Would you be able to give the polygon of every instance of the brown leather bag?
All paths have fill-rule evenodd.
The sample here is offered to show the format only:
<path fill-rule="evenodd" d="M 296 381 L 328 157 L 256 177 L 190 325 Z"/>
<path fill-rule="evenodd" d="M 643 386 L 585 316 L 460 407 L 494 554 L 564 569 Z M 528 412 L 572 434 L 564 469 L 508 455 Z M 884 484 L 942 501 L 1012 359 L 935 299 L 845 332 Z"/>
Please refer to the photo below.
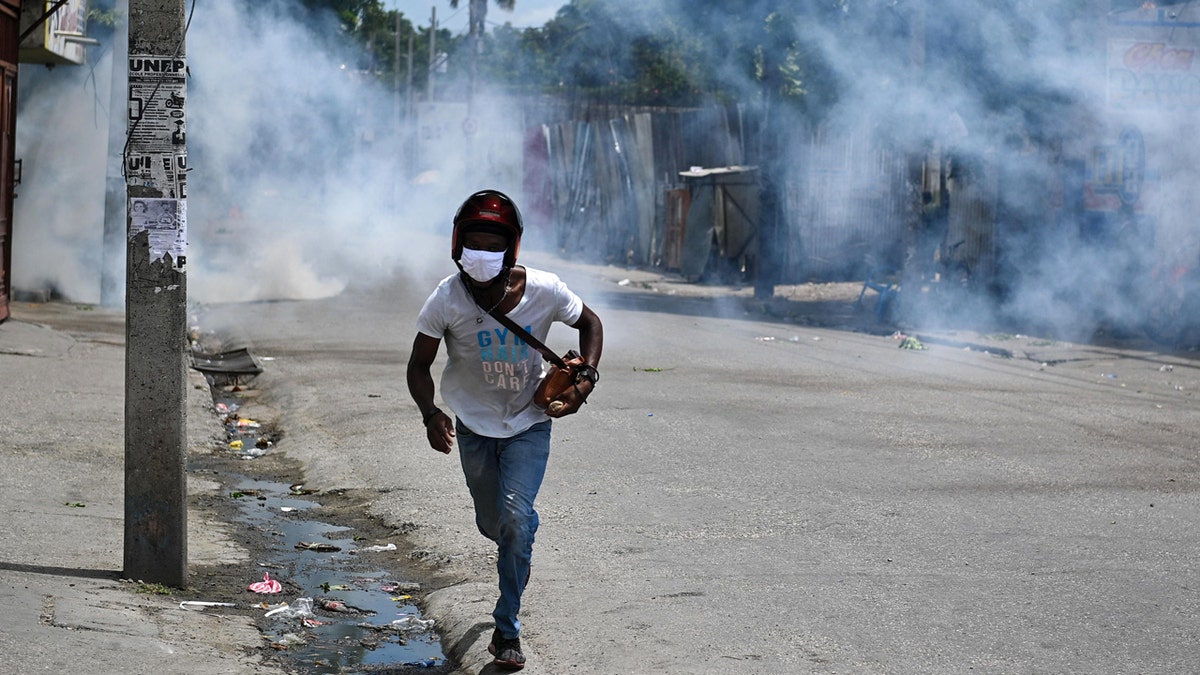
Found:
<path fill-rule="evenodd" d="M 551 403 L 576 385 L 580 372 L 586 364 L 582 356 L 571 349 L 558 363 L 551 361 L 550 368 L 536 390 L 533 399 L 534 405 L 545 410 Z"/>

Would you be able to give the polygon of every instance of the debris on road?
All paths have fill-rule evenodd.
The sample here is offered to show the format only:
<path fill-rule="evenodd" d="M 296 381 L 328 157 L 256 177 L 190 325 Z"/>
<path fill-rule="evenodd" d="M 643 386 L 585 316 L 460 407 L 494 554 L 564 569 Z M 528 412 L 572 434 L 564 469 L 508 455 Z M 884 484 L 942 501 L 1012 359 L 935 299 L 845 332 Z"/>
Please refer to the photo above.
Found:
<path fill-rule="evenodd" d="M 180 609 L 197 610 L 218 607 L 236 607 L 236 603 L 226 602 L 202 601 L 184 601 L 179 604 Z"/>
<path fill-rule="evenodd" d="M 299 550 L 305 550 L 317 552 L 337 552 L 343 550 L 338 546 L 333 544 L 322 542 L 302 542 L 304 541 L 296 543 L 295 548 Z"/>
<path fill-rule="evenodd" d="M 282 592 L 282 587 L 279 581 L 270 578 L 268 573 L 264 571 L 263 581 L 253 583 L 248 586 L 248 590 L 262 594 L 275 594 Z"/>
<path fill-rule="evenodd" d="M 352 554 L 356 554 L 360 552 L 379 552 L 394 551 L 398 549 L 395 544 L 391 543 L 385 545 L 378 545 L 360 548 L 349 552 Z"/>
<path fill-rule="evenodd" d="M 274 617 L 279 616 L 283 618 L 307 618 L 315 616 L 312 610 L 313 604 L 312 598 L 304 597 L 297 598 L 295 602 L 291 604 L 287 603 L 274 607 L 263 616 L 265 617 Z"/>

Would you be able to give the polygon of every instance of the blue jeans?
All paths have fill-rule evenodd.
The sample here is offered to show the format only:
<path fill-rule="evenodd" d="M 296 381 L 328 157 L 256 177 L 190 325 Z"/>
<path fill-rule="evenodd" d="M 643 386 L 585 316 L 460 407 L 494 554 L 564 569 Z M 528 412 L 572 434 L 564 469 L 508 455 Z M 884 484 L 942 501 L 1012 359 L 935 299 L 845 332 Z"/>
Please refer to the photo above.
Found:
<path fill-rule="evenodd" d="M 523 592 L 529 576 L 534 538 L 539 522 L 534 502 L 544 477 L 549 457 L 551 421 L 545 420 L 510 438 L 498 439 L 475 434 L 460 422 L 456 423 L 457 440 L 462 467 L 474 505 L 477 526 L 482 534 L 498 544 L 497 566 L 500 595 L 493 613 L 496 627 L 504 638 L 516 638 L 520 632 L 520 623 L 517 617 Z"/>

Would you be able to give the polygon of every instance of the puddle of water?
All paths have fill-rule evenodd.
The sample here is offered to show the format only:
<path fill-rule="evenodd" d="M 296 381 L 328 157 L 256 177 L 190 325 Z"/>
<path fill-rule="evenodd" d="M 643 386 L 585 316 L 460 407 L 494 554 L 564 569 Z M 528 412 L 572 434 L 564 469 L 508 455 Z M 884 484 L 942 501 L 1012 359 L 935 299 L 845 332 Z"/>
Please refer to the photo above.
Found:
<path fill-rule="evenodd" d="M 434 631 L 407 594 L 420 589 L 418 585 L 395 580 L 383 569 L 372 569 L 371 556 L 387 556 L 388 552 L 359 551 L 350 529 L 304 518 L 304 512 L 320 504 L 293 495 L 291 486 L 276 482 L 256 480 L 238 476 L 235 488 L 241 513 L 237 522 L 265 531 L 269 539 L 268 573 L 285 585 L 282 594 L 257 596 L 272 606 L 285 601 L 294 606 L 298 598 L 311 598 L 316 622 L 302 622 L 302 618 L 282 613 L 269 618 L 272 643 L 297 642 L 283 651 L 293 663 L 311 673 L 363 672 L 386 666 L 389 673 L 404 665 L 421 672 L 451 671 Z M 325 548 L 336 547 L 337 551 L 296 548 L 301 542 Z"/>

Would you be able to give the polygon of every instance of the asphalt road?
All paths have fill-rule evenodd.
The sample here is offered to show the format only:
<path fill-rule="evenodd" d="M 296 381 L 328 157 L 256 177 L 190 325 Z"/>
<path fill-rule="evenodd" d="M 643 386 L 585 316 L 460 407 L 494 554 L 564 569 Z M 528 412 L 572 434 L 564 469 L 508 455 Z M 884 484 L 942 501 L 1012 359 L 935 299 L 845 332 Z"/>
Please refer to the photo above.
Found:
<path fill-rule="evenodd" d="M 903 350 L 892 337 L 754 318 L 731 306 L 617 285 L 623 270 L 565 263 L 529 254 L 523 262 L 559 272 L 601 315 L 607 332 L 601 384 L 582 414 L 555 423 L 551 468 L 537 505 L 542 519 L 523 619 L 530 673 L 1192 673 L 1200 671 L 1199 539 L 1200 378 L 1195 356 L 1056 342 L 1041 337 L 924 334 L 927 351 Z M 406 534 L 405 556 L 434 579 L 425 614 L 440 621 L 449 649 L 473 673 L 483 668 L 494 585 L 490 546 L 476 531 L 456 459 L 430 451 L 403 379 L 416 313 L 437 278 L 452 268 L 316 300 L 206 307 L 200 322 L 265 359 L 261 404 L 279 411 L 286 436 L 276 449 L 304 462 L 311 484 L 373 490 L 372 512 Z M 1001 345 L 1014 359 L 962 347 L 961 342 Z M 573 346 L 561 331 L 549 343 L 563 350 Z M 444 254 L 438 241 L 428 256 Z"/>

